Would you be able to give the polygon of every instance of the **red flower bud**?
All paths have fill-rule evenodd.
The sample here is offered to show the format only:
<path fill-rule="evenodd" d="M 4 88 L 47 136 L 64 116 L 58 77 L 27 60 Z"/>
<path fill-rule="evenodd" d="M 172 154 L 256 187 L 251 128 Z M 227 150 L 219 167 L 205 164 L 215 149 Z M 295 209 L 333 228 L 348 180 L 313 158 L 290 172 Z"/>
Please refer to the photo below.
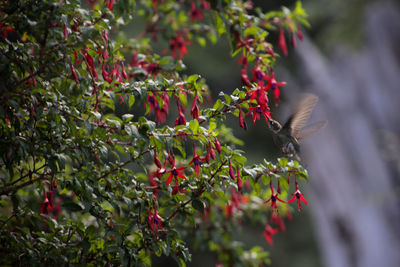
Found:
<path fill-rule="evenodd" d="M 220 152 L 221 154 L 221 145 L 217 138 L 215 136 L 215 146 L 219 154 Z"/>
<path fill-rule="evenodd" d="M 229 175 L 233 181 L 235 178 L 235 176 L 233 168 L 230 159 L 229 162 Z"/>
<path fill-rule="evenodd" d="M 281 49 L 284 55 L 286 56 L 288 55 L 288 51 L 287 49 L 285 37 L 283 28 L 280 28 L 279 39 L 278 45 L 280 49 Z"/>
<path fill-rule="evenodd" d="M 242 187 L 242 180 L 240 174 L 240 168 L 237 168 L 237 181 L 238 191 L 241 191 Z"/>

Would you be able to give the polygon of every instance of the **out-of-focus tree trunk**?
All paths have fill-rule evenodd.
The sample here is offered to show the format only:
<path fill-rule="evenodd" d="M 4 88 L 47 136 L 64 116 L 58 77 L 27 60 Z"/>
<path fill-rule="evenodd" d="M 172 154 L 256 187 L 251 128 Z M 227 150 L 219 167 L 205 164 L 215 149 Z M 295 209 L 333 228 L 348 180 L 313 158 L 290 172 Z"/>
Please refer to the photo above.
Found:
<path fill-rule="evenodd" d="M 302 65 L 300 84 L 309 92 L 313 92 L 321 97 L 312 120 L 327 119 L 329 123 L 322 131 L 302 143 L 302 155 L 311 174 L 308 195 L 311 205 L 312 215 L 325 265 L 329 267 L 400 267 L 400 190 L 399 171 L 394 160 L 399 158 L 400 108 L 400 14 L 396 5 L 379 3 L 367 9 L 365 19 L 366 39 L 362 49 L 356 52 L 350 52 L 340 46 L 326 59 L 310 41 L 306 40 L 299 44 L 297 51 Z"/>

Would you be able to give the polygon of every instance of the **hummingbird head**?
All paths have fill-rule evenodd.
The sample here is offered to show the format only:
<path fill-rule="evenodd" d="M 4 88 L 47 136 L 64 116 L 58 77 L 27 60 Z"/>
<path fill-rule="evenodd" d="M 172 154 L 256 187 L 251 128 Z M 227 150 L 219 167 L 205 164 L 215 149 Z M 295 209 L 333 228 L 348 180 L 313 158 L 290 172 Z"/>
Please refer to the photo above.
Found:
<path fill-rule="evenodd" d="M 270 128 L 274 133 L 278 133 L 282 128 L 281 124 L 280 123 L 276 121 L 271 119 L 269 122 L 270 124 Z"/>

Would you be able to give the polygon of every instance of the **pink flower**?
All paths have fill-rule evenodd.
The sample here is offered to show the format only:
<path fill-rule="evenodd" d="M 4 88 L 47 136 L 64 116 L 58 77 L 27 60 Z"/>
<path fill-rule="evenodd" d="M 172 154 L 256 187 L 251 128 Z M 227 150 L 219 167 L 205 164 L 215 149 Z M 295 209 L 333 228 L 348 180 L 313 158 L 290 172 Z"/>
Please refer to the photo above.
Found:
<path fill-rule="evenodd" d="M 193 101 L 190 112 L 191 116 L 195 119 L 198 120 L 199 116 L 199 108 L 197 104 L 198 99 L 197 92 L 196 94 Z"/>
<path fill-rule="evenodd" d="M 154 205 L 154 211 L 153 213 L 150 209 L 148 212 L 148 224 L 151 230 L 155 231 L 153 232 L 158 232 L 158 230 L 163 229 L 162 223 L 163 219 L 162 217 L 158 215 L 157 209 Z"/>
<path fill-rule="evenodd" d="M 178 109 L 179 113 L 178 117 L 175 122 L 175 126 L 180 125 L 186 125 L 186 120 L 185 115 L 180 105 L 178 105 Z"/>

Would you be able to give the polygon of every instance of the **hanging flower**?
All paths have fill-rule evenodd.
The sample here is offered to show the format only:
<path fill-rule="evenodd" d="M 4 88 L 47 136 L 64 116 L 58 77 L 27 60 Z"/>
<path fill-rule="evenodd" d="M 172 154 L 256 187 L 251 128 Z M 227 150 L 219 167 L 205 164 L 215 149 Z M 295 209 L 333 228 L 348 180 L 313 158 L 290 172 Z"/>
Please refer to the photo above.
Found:
<path fill-rule="evenodd" d="M 178 109 L 179 113 L 178 117 L 175 122 L 175 126 L 180 125 L 186 125 L 186 120 L 185 115 L 180 105 L 178 105 Z"/>
<path fill-rule="evenodd" d="M 240 127 L 244 129 L 245 130 L 247 130 L 247 125 L 245 121 L 244 121 L 242 109 L 240 107 L 239 114 L 239 123 Z"/>
<path fill-rule="evenodd" d="M 176 59 L 176 53 L 177 49 L 179 53 L 179 59 L 183 59 L 184 54 L 187 54 L 188 52 L 186 45 L 190 44 L 192 42 L 183 39 L 183 38 L 181 33 L 178 33 L 178 34 L 175 38 L 171 39 L 169 43 L 171 52 L 171 56 L 175 59 Z"/>
<path fill-rule="evenodd" d="M 205 159 L 200 158 L 199 154 L 198 156 L 196 150 L 196 146 L 194 146 L 193 153 L 194 154 L 192 159 L 189 163 L 189 165 L 193 164 L 194 165 L 194 169 L 197 176 L 199 177 L 200 171 L 200 165 L 202 161 L 205 161 Z"/>
<path fill-rule="evenodd" d="M 298 189 L 298 185 L 296 185 L 296 190 L 294 194 L 292 194 L 293 196 L 289 201 L 288 199 L 288 203 L 290 203 L 294 201 L 295 200 L 297 200 L 298 210 L 299 211 L 301 211 L 301 202 L 302 202 L 306 205 L 308 204 L 306 200 L 303 196 L 303 193 Z"/>
<path fill-rule="evenodd" d="M 253 118 L 252 116 L 253 121 L 254 125 L 256 121 L 260 119 L 261 115 L 263 115 L 267 123 L 269 124 L 269 120 L 271 120 L 271 113 L 269 109 L 266 105 L 257 105 L 257 106 L 249 108 L 249 112 L 245 115 L 247 116 L 250 115 L 251 112 L 253 112 Z"/>
<path fill-rule="evenodd" d="M 242 180 L 240 174 L 240 169 L 241 168 L 237 167 L 237 177 L 236 175 L 237 181 L 238 191 L 240 192 L 242 188 Z"/>
<path fill-rule="evenodd" d="M 166 172 L 170 173 L 166 183 L 168 186 L 171 182 L 173 177 L 174 178 L 176 179 L 178 177 L 186 180 L 186 177 L 180 172 L 186 168 L 186 166 L 181 167 L 177 168 L 175 166 L 175 161 L 173 158 L 172 163 L 172 169 Z M 171 164 L 171 161 L 170 162 Z"/>
<path fill-rule="evenodd" d="M 229 160 L 229 175 L 233 181 L 234 179 L 235 181 L 235 176 L 233 166 L 232 168 L 231 160 Z"/>
<path fill-rule="evenodd" d="M 151 230 L 155 231 L 153 232 L 158 232 L 158 230 L 163 229 L 162 223 L 163 219 L 162 217 L 158 215 L 158 212 L 156 206 L 154 206 L 154 212 L 152 212 L 149 208 L 148 213 L 148 224 Z"/>
<path fill-rule="evenodd" d="M 192 24 L 193 22 L 193 21 L 197 19 L 198 20 L 202 20 L 203 18 L 201 10 L 197 9 L 196 6 L 195 2 L 193 0 L 191 7 L 191 11 L 189 12 L 191 19 Z"/>
<path fill-rule="evenodd" d="M 280 28 L 279 38 L 278 45 L 281 50 L 282 50 L 282 52 L 286 57 L 288 54 L 288 53 L 285 37 L 284 33 L 284 29 L 282 28 Z"/>
<path fill-rule="evenodd" d="M 196 94 L 193 101 L 191 108 L 190 113 L 192 117 L 193 118 L 197 120 L 198 120 L 199 116 L 199 108 L 197 104 L 198 99 L 197 92 Z"/>
<path fill-rule="evenodd" d="M 273 246 L 273 241 L 272 237 L 277 233 L 278 233 L 278 229 L 274 228 L 272 228 L 267 222 L 265 225 L 264 232 L 264 236 L 267 241 L 270 245 L 271 246 Z"/>

